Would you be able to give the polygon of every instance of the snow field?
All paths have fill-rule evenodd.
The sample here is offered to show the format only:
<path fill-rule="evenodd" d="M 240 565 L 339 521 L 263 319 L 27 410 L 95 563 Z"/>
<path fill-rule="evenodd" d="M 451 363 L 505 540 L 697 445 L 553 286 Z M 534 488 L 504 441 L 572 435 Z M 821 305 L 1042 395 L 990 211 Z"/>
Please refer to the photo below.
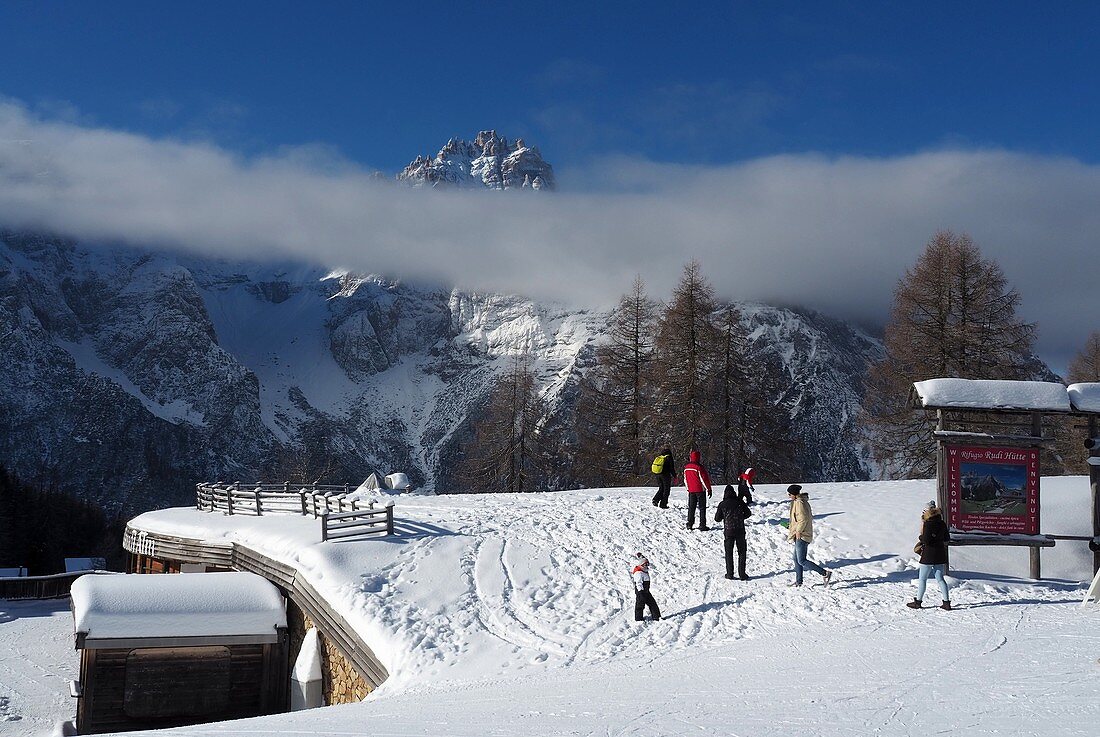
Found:
<path fill-rule="evenodd" d="M 952 612 L 906 609 L 916 579 L 914 545 L 923 504 L 934 496 L 932 481 L 806 485 L 816 520 L 810 557 L 835 571 L 834 585 L 791 589 L 791 548 L 779 523 L 788 510 L 783 485 L 759 486 L 748 528 L 750 582 L 724 580 L 720 528 L 705 532 L 684 530 L 686 493 L 674 488 L 671 510 L 651 506 L 652 488 L 592 490 L 542 494 L 397 497 L 395 537 L 320 544 L 318 521 L 296 517 L 227 517 L 184 508 L 150 512 L 134 522 L 145 529 L 220 542 L 237 540 L 298 568 L 368 642 L 392 673 L 383 687 L 361 704 L 169 731 L 173 735 L 317 734 L 468 735 L 869 734 L 1090 734 L 1100 715 L 1095 686 L 1100 675 L 1100 607 L 1079 606 L 1092 563 L 1083 543 L 1061 543 L 1044 553 L 1044 572 L 1056 580 L 1027 582 L 1027 551 L 995 548 L 953 549 Z M 1085 478 L 1043 479 L 1044 532 L 1076 534 L 1089 525 Z M 662 622 L 633 622 L 632 555 L 640 550 L 650 558 Z M 938 605 L 938 590 L 930 584 L 925 604 Z M 707 503 L 710 525 L 720 493 Z"/>
<path fill-rule="evenodd" d="M 0 735 L 7 737 L 40 737 L 54 733 L 58 723 L 74 718 L 76 701 L 69 696 L 68 682 L 77 678 L 79 667 L 78 655 L 74 648 L 72 619 L 67 598 L 36 601 L 0 601 Z"/>
<path fill-rule="evenodd" d="M 895 621 L 914 592 L 916 563 L 912 548 L 919 530 L 921 506 L 934 495 L 932 481 L 806 485 L 815 516 L 815 539 L 809 557 L 835 571 L 836 581 L 830 588 L 808 586 L 819 578 L 809 573 L 803 589 L 789 589 L 791 547 L 779 522 L 788 513 L 784 486 L 760 486 L 747 529 L 751 582 L 725 580 L 720 528 L 705 532 L 685 530 L 686 492 L 676 488 L 668 511 L 651 506 L 652 489 L 613 489 L 519 495 L 401 496 L 396 511 L 398 535 L 392 538 L 320 545 L 316 521 L 299 518 L 237 518 L 180 509 L 149 513 L 136 521 L 141 527 L 191 537 L 238 540 L 299 568 L 347 616 L 392 672 L 383 692 L 527 670 L 606 662 L 781 634 L 790 628 L 819 624 L 843 627 Z M 1010 578 L 954 574 L 952 600 L 959 607 L 1016 597 L 1037 601 L 1061 601 L 1088 576 L 1087 552 L 1082 544 L 1081 568 L 1071 584 L 1030 583 Z M 629 576 L 632 554 L 641 551 L 652 561 L 653 591 L 666 620 L 640 628 L 633 620 L 633 589 Z M 1017 576 L 1026 576 L 1026 551 L 980 548 L 957 553 Z M 1079 490 L 1085 480 L 1045 479 L 1044 500 L 1066 495 L 1060 488 Z M 1046 575 L 1066 578 L 1075 560 L 1044 553 Z M 718 493 L 706 510 L 712 521 Z M 1024 562 L 1012 572 L 1014 555 Z M 1059 543 L 1060 555 L 1073 546 Z M 939 595 L 932 587 L 928 602 Z"/>

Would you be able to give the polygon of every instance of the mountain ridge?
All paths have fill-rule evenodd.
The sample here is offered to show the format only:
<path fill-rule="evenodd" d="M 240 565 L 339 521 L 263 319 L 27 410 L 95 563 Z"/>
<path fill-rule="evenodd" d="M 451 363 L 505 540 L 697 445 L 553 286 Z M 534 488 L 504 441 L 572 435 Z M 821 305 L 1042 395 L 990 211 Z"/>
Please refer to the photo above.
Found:
<path fill-rule="evenodd" d="M 407 472 L 419 486 L 452 491 L 456 447 L 512 354 L 530 354 L 536 379 L 555 423 L 567 424 L 576 407 L 576 384 L 592 364 L 607 323 L 607 314 L 506 295 L 407 285 L 378 276 L 328 271 L 299 264 L 268 266 L 118 248 L 87 248 L 65 239 L 9 234 L 0 235 L 0 332 L 6 349 L 0 359 L 0 460 L 28 479 L 69 487 L 111 508 L 141 509 L 187 498 L 196 479 L 226 480 L 307 470 L 285 461 L 296 453 L 336 458 L 332 472 L 353 481 L 374 470 Z M 882 350 L 876 341 L 857 328 L 817 313 L 742 303 L 752 360 L 780 361 L 791 378 L 792 405 L 806 478 L 865 478 L 868 472 L 851 432 L 866 364 Z"/>

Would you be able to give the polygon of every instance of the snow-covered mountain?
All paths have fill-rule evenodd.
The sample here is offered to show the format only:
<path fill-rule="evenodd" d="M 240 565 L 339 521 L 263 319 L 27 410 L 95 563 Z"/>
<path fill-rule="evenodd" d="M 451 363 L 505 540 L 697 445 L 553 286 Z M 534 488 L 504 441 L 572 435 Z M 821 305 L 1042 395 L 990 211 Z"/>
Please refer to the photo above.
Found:
<path fill-rule="evenodd" d="M 554 190 L 555 186 L 553 169 L 542 157 L 537 147 L 529 146 L 520 138 L 512 142 L 492 130 L 479 132 L 473 142 L 453 138 L 434 156 L 419 156 L 397 175 L 397 181 L 408 185 L 437 187 L 444 186 L 482 188 L 499 190 L 516 189 Z"/>
<path fill-rule="evenodd" d="M 256 265 L 107 247 L 87 248 L 63 239 L 7 234 L 0 237 L 0 461 L 24 477 L 69 488 L 115 509 L 138 510 L 188 498 L 195 479 L 245 479 L 299 471 L 317 455 L 335 459 L 337 475 L 356 481 L 372 471 L 406 471 L 419 487 L 454 489 L 448 473 L 460 438 L 511 354 L 529 354 L 554 422 L 566 424 L 576 408 L 576 386 L 606 328 L 606 315 L 516 297 L 396 283 L 377 276 L 327 272 L 296 264 Z M 863 478 L 867 475 L 851 430 L 861 394 L 861 373 L 880 349 L 875 341 L 848 324 L 810 313 L 746 303 L 741 309 L 751 337 L 750 361 L 779 361 L 787 375 L 800 463 L 808 479 Z"/>

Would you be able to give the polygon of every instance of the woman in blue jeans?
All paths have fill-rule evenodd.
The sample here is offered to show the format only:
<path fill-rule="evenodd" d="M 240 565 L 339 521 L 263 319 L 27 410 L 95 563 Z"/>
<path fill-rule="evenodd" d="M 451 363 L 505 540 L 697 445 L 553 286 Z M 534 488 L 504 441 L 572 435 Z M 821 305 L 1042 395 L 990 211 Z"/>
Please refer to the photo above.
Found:
<path fill-rule="evenodd" d="M 808 499 L 808 494 L 801 491 L 801 485 L 793 484 L 787 490 L 791 503 L 788 527 L 788 540 L 794 543 L 794 551 L 795 581 L 789 585 L 798 587 L 803 585 L 803 569 L 808 568 L 822 575 L 824 583 L 828 584 L 832 576 L 831 572 L 807 558 L 808 547 L 813 538 L 812 513 Z"/>
<path fill-rule="evenodd" d="M 915 599 L 911 602 L 907 602 L 907 606 L 914 609 L 921 609 L 929 575 L 934 574 L 942 595 L 941 609 L 951 610 L 948 586 L 945 579 L 949 530 L 935 501 L 931 501 L 926 506 L 922 516 L 923 520 L 922 530 L 919 539 L 920 564 L 919 569 L 918 589 Z"/>

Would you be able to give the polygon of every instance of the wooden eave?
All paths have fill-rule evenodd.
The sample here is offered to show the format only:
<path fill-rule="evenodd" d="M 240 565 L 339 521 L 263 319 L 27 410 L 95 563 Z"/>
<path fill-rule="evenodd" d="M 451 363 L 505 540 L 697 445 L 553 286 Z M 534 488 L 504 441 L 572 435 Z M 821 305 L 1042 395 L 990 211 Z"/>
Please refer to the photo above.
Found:
<path fill-rule="evenodd" d="M 88 637 L 86 633 L 76 632 L 76 649 L 117 649 L 193 647 L 219 645 L 275 644 L 279 642 L 285 628 L 278 628 L 268 634 L 222 635 L 169 637 L 105 638 Z"/>

